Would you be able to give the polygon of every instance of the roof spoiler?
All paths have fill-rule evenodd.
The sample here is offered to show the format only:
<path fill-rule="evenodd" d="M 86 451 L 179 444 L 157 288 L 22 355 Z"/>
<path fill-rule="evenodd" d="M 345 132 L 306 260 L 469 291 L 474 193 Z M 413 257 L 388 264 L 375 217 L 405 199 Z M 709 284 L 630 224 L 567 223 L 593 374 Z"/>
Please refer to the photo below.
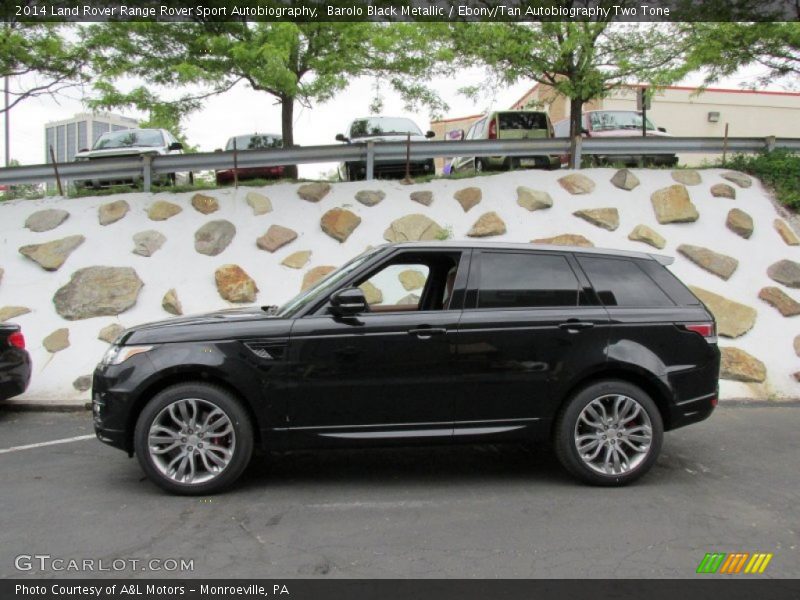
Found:
<path fill-rule="evenodd" d="M 666 266 L 671 265 L 675 261 L 674 257 L 670 256 L 663 255 L 657 254 L 649 254 L 649 256 L 661 264 L 661 265 Z"/>

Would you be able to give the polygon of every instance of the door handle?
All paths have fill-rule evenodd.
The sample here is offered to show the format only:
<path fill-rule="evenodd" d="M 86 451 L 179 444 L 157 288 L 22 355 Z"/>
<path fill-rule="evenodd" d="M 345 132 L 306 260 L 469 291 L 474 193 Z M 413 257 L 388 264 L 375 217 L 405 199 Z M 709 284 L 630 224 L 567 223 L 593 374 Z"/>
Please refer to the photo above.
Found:
<path fill-rule="evenodd" d="M 571 331 L 575 331 L 592 328 L 595 324 L 593 322 L 574 320 L 569 320 L 569 321 L 559 324 L 559 328 Z"/>
<path fill-rule="evenodd" d="M 408 334 L 416 336 L 421 339 L 427 339 L 435 335 L 442 335 L 446 333 L 446 329 L 442 328 L 421 327 L 408 330 Z"/>

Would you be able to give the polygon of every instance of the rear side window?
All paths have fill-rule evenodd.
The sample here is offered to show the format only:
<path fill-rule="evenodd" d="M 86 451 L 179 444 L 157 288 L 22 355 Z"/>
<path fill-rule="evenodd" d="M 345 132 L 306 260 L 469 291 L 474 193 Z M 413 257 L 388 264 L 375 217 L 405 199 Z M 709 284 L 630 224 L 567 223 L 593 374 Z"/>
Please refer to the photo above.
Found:
<path fill-rule="evenodd" d="M 480 276 L 480 287 L 478 299 L 478 308 L 509 308 L 577 306 L 579 283 L 565 256 L 522 253 L 483 253 L 481 257 Z"/>
<path fill-rule="evenodd" d="M 676 276 L 665 267 L 653 260 L 644 260 L 639 262 L 640 267 L 669 295 L 676 304 L 681 306 L 700 305 L 699 301 Z"/>
<path fill-rule="evenodd" d="M 499 125 L 501 129 L 531 130 L 532 129 L 547 129 L 547 117 L 545 113 L 535 112 L 525 112 L 515 113 L 499 113 Z"/>
<path fill-rule="evenodd" d="M 662 289 L 633 260 L 584 256 L 577 258 L 604 306 L 634 307 L 670 307 L 675 305 Z"/>

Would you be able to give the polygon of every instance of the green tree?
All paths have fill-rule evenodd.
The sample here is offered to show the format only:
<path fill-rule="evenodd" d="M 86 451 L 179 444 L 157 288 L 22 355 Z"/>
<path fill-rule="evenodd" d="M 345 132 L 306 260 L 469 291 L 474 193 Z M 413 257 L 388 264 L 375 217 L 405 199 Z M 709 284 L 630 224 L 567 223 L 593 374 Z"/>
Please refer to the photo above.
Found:
<path fill-rule="evenodd" d="M 685 26 L 691 40 L 691 44 L 687 59 L 692 69 L 706 69 L 705 86 L 725 77 L 733 75 L 742 67 L 759 67 L 760 73 L 750 81 L 749 85 L 754 88 L 781 80 L 792 86 L 800 82 L 800 22 L 725 22 L 721 23 L 690 23 Z"/>
<path fill-rule="evenodd" d="M 346 88 L 355 77 L 373 75 L 398 92 L 410 107 L 423 104 L 440 111 L 445 105 L 422 83 L 423 78 L 434 73 L 439 56 L 430 49 L 423 27 L 405 23 L 389 24 L 374 23 L 204 22 L 181 23 L 113 22 L 91 26 L 86 33 L 93 46 L 106 49 L 96 54 L 94 65 L 102 82 L 96 103 L 110 107 L 148 98 L 152 106 L 171 104 L 179 115 L 199 108 L 208 96 L 224 93 L 240 83 L 271 96 L 281 107 L 281 130 L 285 147 L 294 145 L 294 112 L 297 103 L 307 106 L 328 100 Z M 199 91 L 183 94 L 173 102 L 159 101 L 151 91 L 152 86 L 182 90 L 192 86 Z M 118 78 L 132 76 L 142 79 L 146 86 L 124 94 L 112 85 Z"/>
<path fill-rule="evenodd" d="M 16 85 L 9 90 L 9 110 L 28 98 L 43 96 L 54 96 L 68 88 L 76 86 L 88 80 L 88 74 L 85 68 L 90 50 L 78 40 L 69 40 L 64 25 L 56 23 L 28 23 L 9 21 L 0 25 L 0 77 L 8 76 L 15 79 Z M 4 113 L 6 109 L 4 104 L 0 109 L 0 113 Z"/>
<path fill-rule="evenodd" d="M 450 30 L 453 52 L 466 65 L 482 65 L 487 68 L 490 80 L 485 87 L 489 88 L 529 80 L 550 86 L 570 100 L 570 137 L 574 139 L 581 131 L 580 117 L 584 103 L 607 95 L 611 90 L 624 84 L 645 82 L 654 85 L 664 85 L 680 78 L 687 68 L 683 59 L 685 38 L 679 29 L 662 23 L 615 23 L 605 20 L 529 23 L 488 23 L 454 24 Z M 570 2 L 569 6 L 580 7 L 587 3 L 579 0 Z"/>

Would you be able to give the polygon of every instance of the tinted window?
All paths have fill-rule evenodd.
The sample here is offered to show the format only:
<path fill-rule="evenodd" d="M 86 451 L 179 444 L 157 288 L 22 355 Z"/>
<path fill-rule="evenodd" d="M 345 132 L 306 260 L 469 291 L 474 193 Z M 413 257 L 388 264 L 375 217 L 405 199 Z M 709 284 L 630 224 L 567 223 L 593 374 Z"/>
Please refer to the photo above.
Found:
<path fill-rule="evenodd" d="M 499 122 L 500 128 L 505 130 L 510 129 L 524 130 L 539 129 L 547 129 L 547 117 L 545 113 L 535 112 L 520 112 L 518 113 L 511 112 L 507 113 L 499 113 Z"/>
<path fill-rule="evenodd" d="M 591 257 L 579 257 L 579 261 L 603 304 L 607 306 L 646 307 L 673 306 L 673 302 L 668 297 L 644 271 L 633 260 Z"/>
<path fill-rule="evenodd" d="M 520 253 L 483 253 L 481 259 L 480 286 L 478 308 L 550 307 L 557 306 L 577 306 L 578 290 L 578 282 L 566 258 L 559 255 L 551 255 Z"/>
<path fill-rule="evenodd" d="M 644 260 L 637 262 L 640 266 L 659 286 L 663 290 L 670 296 L 675 303 L 682 306 L 693 305 L 698 305 L 699 301 L 675 275 L 670 272 L 667 268 L 652 260 Z"/>
<path fill-rule="evenodd" d="M 144 129 L 142 130 L 124 130 L 113 132 L 103 134 L 97 141 L 94 146 L 94 150 L 113 148 L 138 147 L 159 147 L 164 146 L 164 141 L 160 130 Z"/>
<path fill-rule="evenodd" d="M 226 150 L 233 150 L 235 140 L 237 150 L 278 148 L 282 146 L 282 137 L 268 134 L 257 134 L 255 135 L 244 135 L 238 136 L 229 139 L 226 146 Z"/>
<path fill-rule="evenodd" d="M 422 135 L 422 133 L 413 121 L 407 118 L 385 117 L 376 117 L 356 120 L 352 124 L 350 134 L 351 138 L 386 135 L 397 135 L 409 133 L 413 135 Z"/>

